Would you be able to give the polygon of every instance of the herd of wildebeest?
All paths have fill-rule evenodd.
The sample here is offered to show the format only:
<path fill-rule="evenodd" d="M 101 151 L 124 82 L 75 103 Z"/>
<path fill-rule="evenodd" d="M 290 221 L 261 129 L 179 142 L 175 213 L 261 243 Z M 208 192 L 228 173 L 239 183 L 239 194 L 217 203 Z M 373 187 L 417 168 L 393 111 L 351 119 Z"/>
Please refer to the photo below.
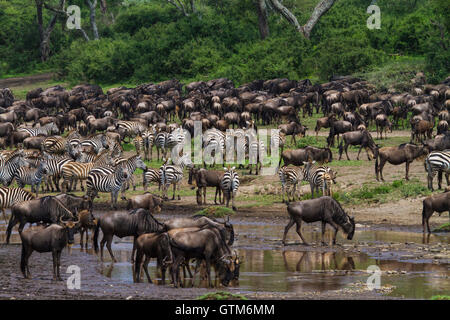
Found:
<path fill-rule="evenodd" d="M 60 255 L 65 245 L 74 243 L 74 234 L 79 232 L 81 247 L 88 246 L 88 230 L 93 230 L 93 245 L 96 252 L 99 248 L 98 237 L 101 229 L 103 237 L 100 242 L 101 260 L 105 243 L 111 257 L 115 261 L 111 246 L 113 237 L 134 236 L 132 258 L 135 281 L 139 283 L 142 265 L 149 282 L 148 262 L 155 257 L 163 279 L 168 268 L 174 286 L 181 284 L 180 273 L 194 278 L 197 272 L 212 285 L 210 269 L 213 265 L 220 283 L 224 285 L 239 277 L 240 259 L 233 248 L 234 230 L 230 221 L 200 216 L 173 218 L 160 223 L 154 216 L 168 198 L 168 187 L 173 186 L 173 200 L 184 175 L 188 173 L 191 189 L 197 188 L 196 198 L 199 205 L 206 204 L 206 188 L 213 187 L 216 191 L 214 203 L 229 204 L 236 210 L 235 197 L 240 184 L 238 170 L 228 165 L 221 170 L 213 170 L 211 163 L 194 166 L 190 155 L 181 148 L 188 135 L 196 137 L 195 126 L 200 122 L 202 131 L 202 147 L 225 156 L 225 149 L 238 141 L 243 142 L 250 175 L 255 164 L 257 176 L 261 169 L 260 153 L 269 151 L 268 144 L 277 145 L 281 152 L 277 170 L 290 219 L 283 236 L 283 244 L 290 228 L 296 223 L 298 236 L 306 243 L 301 233 L 301 223 L 322 221 L 322 244 L 326 223 L 334 228 L 333 245 L 340 227 L 351 240 L 355 230 L 355 221 L 332 196 L 331 189 L 338 176 L 328 165 L 332 160 L 336 137 L 340 160 L 344 152 L 349 161 L 348 146 L 359 146 L 358 159 L 362 148 L 366 150 L 368 160 L 375 159 L 375 177 L 384 181 L 382 170 L 386 162 L 395 165 L 406 163 L 406 181 L 410 164 L 419 157 L 425 157 L 424 166 L 428 179 L 428 187 L 433 190 L 433 178 L 437 172 L 440 189 L 443 173 L 450 174 L 450 136 L 448 126 L 450 119 L 450 78 L 438 85 L 424 84 L 423 75 L 417 74 L 411 92 L 379 92 L 368 82 L 352 77 L 337 77 L 326 83 L 313 85 L 309 80 L 293 81 L 287 79 L 259 80 L 236 87 L 226 78 L 182 84 L 176 80 L 145 84 L 133 88 L 119 87 L 104 91 L 98 85 L 82 84 L 67 90 L 60 86 L 28 91 L 25 100 L 16 100 L 9 88 L 0 89 L 0 182 L 0 204 L 7 227 L 5 242 L 9 243 L 13 227 L 18 223 L 22 246 L 20 269 L 26 278 L 31 278 L 28 261 L 32 251 L 53 253 L 53 278 L 60 280 Z M 126 210 L 107 212 L 97 217 L 93 216 L 94 200 L 100 192 L 111 193 L 111 209 L 117 209 L 118 193 L 126 200 L 126 192 L 131 186 L 136 190 L 134 171 L 142 169 L 143 193 L 129 197 Z M 301 123 L 301 118 L 312 117 L 314 112 L 324 115 L 316 120 L 316 140 L 322 127 L 330 129 L 325 146 L 285 149 L 288 137 L 295 147 L 297 139 L 305 136 L 308 128 Z M 442 212 L 450 210 L 450 191 L 426 198 L 423 202 L 422 223 L 430 233 L 428 221 L 434 211 Z M 396 147 L 381 147 L 376 143 L 368 129 L 374 123 L 377 130 L 377 139 L 382 139 L 395 128 L 411 128 L 411 140 Z M 313 199 L 295 202 L 298 186 L 303 181 L 309 182 Z M 270 135 L 270 143 L 258 138 L 258 127 L 280 129 Z M 154 158 L 153 150 L 164 163 L 158 168 L 151 168 L 144 162 Z M 133 143 L 137 153 L 125 158 L 123 143 Z M 157 184 L 162 195 L 146 192 L 150 183 Z M 61 192 L 55 196 L 38 196 L 39 192 Z M 85 196 L 75 196 L 78 181 Z M 7 222 L 5 208 L 11 208 L 11 216 Z M 257 154 L 256 162 L 250 162 L 250 154 Z M 189 264 L 195 261 L 196 265 L 193 275 Z M 23 230 L 27 223 L 38 225 Z M 31 185 L 31 192 L 23 189 L 27 185 Z M 14 180 L 19 187 L 9 187 Z"/>

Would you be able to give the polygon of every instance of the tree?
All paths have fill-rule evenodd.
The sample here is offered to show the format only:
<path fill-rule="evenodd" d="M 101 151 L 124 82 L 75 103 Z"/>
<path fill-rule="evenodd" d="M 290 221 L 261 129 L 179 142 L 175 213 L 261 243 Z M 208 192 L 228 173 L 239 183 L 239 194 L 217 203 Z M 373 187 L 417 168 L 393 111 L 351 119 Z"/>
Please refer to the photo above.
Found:
<path fill-rule="evenodd" d="M 193 2 L 196 0 L 168 0 L 166 1 L 176 7 L 179 11 L 181 11 L 183 15 L 187 17 L 188 16 L 191 14 L 195 13 L 196 11 L 195 3 Z"/>
<path fill-rule="evenodd" d="M 255 2 L 256 8 L 257 6 L 258 20 L 259 31 L 260 33 L 261 39 L 264 39 L 269 36 L 270 31 L 269 30 L 268 20 L 268 16 L 266 0 L 258 0 Z"/>
<path fill-rule="evenodd" d="M 312 30 L 323 14 L 325 14 L 333 5 L 336 0 L 322 0 L 317 4 L 312 13 L 307 23 L 303 26 L 300 25 L 296 17 L 293 13 L 277 0 L 267 0 L 271 5 L 273 9 L 279 13 L 291 24 L 295 27 L 297 31 L 307 38 L 309 38 Z"/>
<path fill-rule="evenodd" d="M 99 38 L 98 30 L 96 22 L 96 16 L 95 12 L 97 4 L 97 0 L 92 0 L 94 1 L 89 0 L 85 0 L 85 3 L 89 6 L 90 12 L 90 22 L 93 34 L 94 40 L 98 40 Z M 106 1 L 101 1 L 101 6 L 103 9 L 103 5 L 106 11 Z"/>

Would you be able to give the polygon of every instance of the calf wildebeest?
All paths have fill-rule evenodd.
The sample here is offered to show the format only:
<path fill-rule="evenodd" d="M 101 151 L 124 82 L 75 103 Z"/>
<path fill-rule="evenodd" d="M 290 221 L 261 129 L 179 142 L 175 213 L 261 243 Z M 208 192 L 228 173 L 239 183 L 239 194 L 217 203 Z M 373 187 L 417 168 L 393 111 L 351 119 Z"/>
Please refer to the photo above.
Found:
<path fill-rule="evenodd" d="M 295 166 L 299 166 L 303 165 L 306 161 L 312 160 L 321 163 L 328 162 L 332 162 L 332 151 L 328 148 L 318 148 L 310 146 L 304 148 L 291 150 L 289 149 L 282 152 L 279 162 L 278 167 L 279 168 L 283 160 L 284 166 L 291 164 Z"/>
<path fill-rule="evenodd" d="M 63 205 L 59 200 L 52 196 L 46 196 L 41 198 L 25 201 L 14 205 L 11 210 L 11 214 L 6 233 L 6 244 L 8 244 L 13 227 L 19 222 L 19 233 L 21 233 L 26 223 L 35 223 L 39 222 L 50 223 L 57 223 L 60 219 L 67 220 L 71 219 L 73 220 L 77 217 Z"/>
<path fill-rule="evenodd" d="M 423 229 L 424 234 L 425 232 L 425 223 L 427 228 L 428 233 L 431 233 L 429 225 L 429 220 L 432 215 L 435 211 L 440 214 L 445 211 L 449 211 L 449 217 L 450 215 L 450 192 L 447 191 L 443 193 L 427 197 L 423 201 L 422 221 Z"/>
<path fill-rule="evenodd" d="M 355 229 L 355 223 L 354 218 L 347 215 L 339 203 L 331 197 L 325 196 L 319 198 L 301 201 L 288 204 L 287 208 L 290 218 L 289 222 L 285 228 L 282 243 L 286 246 L 286 236 L 289 230 L 295 223 L 297 232 L 305 245 L 308 245 L 301 233 L 301 225 L 302 221 L 309 223 L 318 221 L 322 221 L 322 235 L 321 240 L 323 245 L 327 245 L 324 241 L 324 235 L 327 222 L 334 228 L 333 244 L 336 244 L 336 237 L 339 225 L 347 235 L 347 239 L 351 240 L 353 237 Z"/>
<path fill-rule="evenodd" d="M 406 162 L 406 172 L 405 179 L 409 181 L 409 166 L 415 159 L 424 155 L 428 154 L 428 148 L 425 146 L 419 146 L 412 144 L 405 143 L 395 147 L 385 147 L 378 149 L 375 164 L 375 168 L 376 178 L 379 182 L 379 175 L 384 182 L 382 171 L 386 161 L 394 165 L 398 165 Z"/>
<path fill-rule="evenodd" d="M 145 209 L 139 208 L 140 209 L 135 209 L 128 212 L 109 212 L 105 214 L 98 219 L 96 229 L 95 229 L 93 242 L 95 251 L 98 252 L 98 240 L 99 230 L 101 229 L 103 233 L 103 237 L 100 243 L 101 251 L 101 259 L 103 262 L 103 250 L 105 243 L 108 250 L 113 261 L 117 262 L 113 254 L 111 246 L 113 237 L 114 235 L 120 238 L 128 236 L 134 236 L 132 255 L 131 259 L 134 261 L 134 259 L 136 240 L 138 236 L 145 233 L 160 232 L 166 231 L 166 227 L 155 219 L 149 211 Z"/>
<path fill-rule="evenodd" d="M 76 227 L 77 222 L 71 221 L 61 221 L 60 219 L 59 224 L 52 224 L 49 226 L 37 226 L 29 228 L 20 234 L 22 245 L 20 268 L 25 278 L 31 279 L 31 274 L 29 270 L 29 265 L 28 261 L 33 251 L 41 252 L 52 252 L 53 260 L 53 280 L 57 280 L 61 281 L 60 270 L 61 263 L 60 260 L 62 249 L 68 244 L 73 244 Z"/>
<path fill-rule="evenodd" d="M 147 233 L 139 236 L 136 241 L 136 246 L 135 277 L 135 282 L 140 282 L 140 274 L 142 259 L 145 254 L 145 259 L 143 263 L 143 267 L 149 283 L 152 283 L 148 268 L 148 264 L 151 258 L 157 258 L 157 266 L 160 268 L 162 277 L 162 283 L 165 284 L 165 275 L 167 267 L 173 263 L 173 257 L 169 237 L 167 233 Z"/>
<path fill-rule="evenodd" d="M 84 233 L 86 233 L 86 241 L 85 246 L 87 250 L 89 239 L 89 235 L 88 233 L 89 229 L 94 229 L 97 223 L 97 221 L 90 210 L 83 210 L 78 213 L 80 224 L 80 247 L 83 248 L 83 241 Z"/>
<path fill-rule="evenodd" d="M 160 196 L 151 194 L 150 192 L 146 192 L 145 194 L 132 196 L 128 201 L 127 206 L 127 210 L 136 209 L 141 208 L 149 210 L 152 213 L 157 212 L 158 214 L 161 210 L 163 200 Z"/>
<path fill-rule="evenodd" d="M 233 263 L 231 257 L 231 251 L 224 241 L 218 235 L 214 229 L 186 228 L 188 229 L 173 229 L 168 231 L 170 238 L 170 242 L 174 258 L 174 262 L 172 268 L 172 272 L 175 288 L 181 283 L 179 276 L 179 267 L 183 262 L 193 258 L 205 260 L 206 268 L 206 275 L 209 287 L 212 287 L 210 272 L 211 263 L 215 266 L 216 272 L 219 276 L 220 282 L 226 287 L 233 277 L 233 271 L 232 267 Z"/>
<path fill-rule="evenodd" d="M 300 135 L 302 137 L 306 136 L 305 135 L 306 131 L 308 128 L 304 126 L 299 123 L 293 121 L 288 124 L 282 124 L 277 127 L 279 128 L 280 132 L 287 136 L 287 135 L 291 135 L 295 144 L 296 142 L 296 138 L 295 140 L 296 135 Z"/>
<path fill-rule="evenodd" d="M 189 172 L 189 177 L 188 184 L 192 185 L 193 181 L 195 183 L 193 187 L 197 186 L 200 197 L 200 201 L 199 205 L 206 204 L 206 191 L 207 187 L 216 187 L 214 203 L 217 204 L 217 195 L 219 195 L 219 202 L 223 203 L 221 199 L 221 190 L 220 183 L 223 176 L 224 172 L 220 170 L 208 170 L 203 168 L 197 169 L 199 168 L 191 168 Z M 201 195 L 201 190 L 203 190 L 203 202 Z"/>
<path fill-rule="evenodd" d="M 361 145 L 357 156 L 357 160 L 359 160 L 359 156 L 362 148 L 366 149 L 367 156 L 369 161 L 376 156 L 377 148 L 378 148 L 373 139 L 370 133 L 366 130 L 359 130 L 355 131 L 347 132 L 342 135 L 342 140 L 339 146 L 339 160 L 341 160 L 342 154 L 344 150 L 348 160 L 350 160 L 347 152 L 349 145 Z M 369 151 L 372 151 L 370 156 Z M 346 144 L 343 146 L 343 142 Z"/>

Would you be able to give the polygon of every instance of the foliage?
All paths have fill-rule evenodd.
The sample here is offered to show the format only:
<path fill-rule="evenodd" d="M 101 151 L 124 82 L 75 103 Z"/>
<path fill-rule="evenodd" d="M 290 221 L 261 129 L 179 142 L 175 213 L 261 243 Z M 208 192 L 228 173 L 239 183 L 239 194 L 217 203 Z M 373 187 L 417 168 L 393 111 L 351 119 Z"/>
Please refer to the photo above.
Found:
<path fill-rule="evenodd" d="M 211 217 L 222 218 L 226 216 L 233 215 L 236 213 L 231 209 L 226 207 L 225 207 L 211 206 L 197 212 L 195 213 L 198 215 L 213 216 Z"/>
<path fill-rule="evenodd" d="M 432 296 L 431 299 L 432 300 L 450 300 L 450 296 L 448 295 L 434 295 L 436 296 Z"/>
<path fill-rule="evenodd" d="M 247 300 L 249 299 L 240 294 L 234 294 L 229 292 L 223 291 L 219 291 L 215 292 L 211 292 L 198 297 L 197 300 Z"/>
<path fill-rule="evenodd" d="M 434 229 L 433 232 L 450 232 L 450 223 L 445 223 L 440 226 Z"/>

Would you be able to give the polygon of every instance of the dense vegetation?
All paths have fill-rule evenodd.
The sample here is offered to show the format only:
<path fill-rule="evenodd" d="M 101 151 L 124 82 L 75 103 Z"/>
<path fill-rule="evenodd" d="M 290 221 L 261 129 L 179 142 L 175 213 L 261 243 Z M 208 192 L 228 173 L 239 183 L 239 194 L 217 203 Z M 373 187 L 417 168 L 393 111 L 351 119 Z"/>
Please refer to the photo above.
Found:
<path fill-rule="evenodd" d="M 449 2 L 444 0 L 379 0 L 377 4 L 381 10 L 381 29 L 369 30 L 366 26 L 368 1 L 354 0 L 339 0 L 321 19 L 313 30 L 310 39 L 306 39 L 274 11 L 269 11 L 270 36 L 264 40 L 260 39 L 256 8 L 253 0 L 231 1 L 197 0 L 197 12 L 188 16 L 184 15 L 173 6 L 162 0 L 108 1 L 108 11 L 104 14 L 97 7 L 97 20 L 100 36 L 98 41 L 86 41 L 78 30 L 67 30 L 64 19 L 59 20 L 51 37 L 51 58 L 45 63 L 40 62 L 39 47 L 39 36 L 36 23 L 36 8 L 26 0 L 0 0 L 0 77 L 46 70 L 57 70 L 60 76 L 72 82 L 93 81 L 103 84 L 153 82 L 174 78 L 185 81 L 227 77 L 233 80 L 236 85 L 256 79 L 283 77 L 294 79 L 310 78 L 314 80 L 327 80 L 331 75 L 366 74 L 379 81 L 380 86 L 390 86 L 389 81 L 382 79 L 385 74 L 392 76 L 397 82 L 403 73 L 409 74 L 419 70 L 425 70 L 430 82 L 442 81 L 450 72 L 449 42 L 447 32 L 450 19 Z M 318 0 L 286 0 L 282 3 L 293 12 L 302 24 L 306 22 Z M 82 7 L 82 27 L 90 32 L 89 11 L 83 0 L 76 0 L 70 2 Z M 51 13 L 47 10 L 43 16 L 49 21 Z M 445 34 L 441 38 L 442 27 Z"/>

